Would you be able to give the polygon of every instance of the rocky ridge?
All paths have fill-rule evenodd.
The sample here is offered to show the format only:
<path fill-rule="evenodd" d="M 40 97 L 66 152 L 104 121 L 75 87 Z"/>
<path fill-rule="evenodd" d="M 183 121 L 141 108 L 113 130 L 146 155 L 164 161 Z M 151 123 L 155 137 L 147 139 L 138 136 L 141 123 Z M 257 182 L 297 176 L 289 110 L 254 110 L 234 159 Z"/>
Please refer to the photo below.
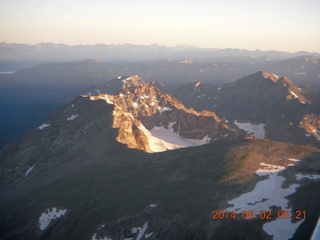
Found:
<path fill-rule="evenodd" d="M 319 113 L 319 95 L 315 92 L 311 93 L 310 89 L 296 86 L 286 77 L 280 77 L 273 73 L 261 71 L 256 73 L 248 75 L 232 83 L 226 85 L 217 91 L 205 92 L 206 87 L 201 87 L 201 84 L 197 83 L 185 85 L 173 95 L 179 98 L 182 102 L 186 102 L 197 111 L 206 109 L 214 112 L 228 121 L 246 124 L 263 125 L 266 132 L 266 138 L 273 140 L 290 142 L 298 144 L 320 146 L 318 134 L 320 129 L 317 124 Z M 195 101 L 191 101 L 193 100 L 195 92 L 197 96 Z"/>
<path fill-rule="evenodd" d="M 181 102 L 170 95 L 163 93 L 157 88 L 146 83 L 136 76 L 123 79 L 119 78 L 123 84 L 122 89 L 117 95 L 100 94 L 95 96 L 86 96 L 93 100 L 103 99 L 108 104 L 114 105 L 113 116 L 114 116 L 113 127 L 119 129 L 117 140 L 125 144 L 131 148 L 135 148 L 150 152 L 163 151 L 187 146 L 200 145 L 222 138 L 231 139 L 243 138 L 246 134 L 234 125 L 226 122 L 220 118 L 215 113 L 208 111 L 198 112 L 192 109 L 187 109 Z M 154 137 L 161 139 L 157 141 Z"/>

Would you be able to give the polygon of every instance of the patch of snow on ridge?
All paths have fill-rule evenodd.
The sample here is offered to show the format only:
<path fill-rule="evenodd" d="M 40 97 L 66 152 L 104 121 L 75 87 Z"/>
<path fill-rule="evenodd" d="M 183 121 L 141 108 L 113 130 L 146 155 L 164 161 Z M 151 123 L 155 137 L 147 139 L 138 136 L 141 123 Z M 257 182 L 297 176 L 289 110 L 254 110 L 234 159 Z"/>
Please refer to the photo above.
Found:
<path fill-rule="evenodd" d="M 313 232 L 310 240 L 315 240 L 320 239 L 320 216 L 317 223 L 317 224 Z"/>
<path fill-rule="evenodd" d="M 302 161 L 300 159 L 290 158 L 287 159 L 290 161 L 297 162 Z"/>
<path fill-rule="evenodd" d="M 43 130 L 45 128 L 50 126 L 50 124 L 47 124 L 46 123 L 42 124 L 42 125 L 38 127 L 38 129 Z"/>
<path fill-rule="evenodd" d="M 34 165 L 28 169 L 25 174 L 25 177 L 29 177 L 28 176 L 33 169 L 35 165 Z"/>
<path fill-rule="evenodd" d="M 146 239 L 152 236 L 153 234 L 153 232 L 149 232 L 151 233 L 145 234 L 145 237 Z"/>
<path fill-rule="evenodd" d="M 39 219 L 39 226 L 41 230 L 43 230 L 47 228 L 51 222 L 53 220 L 61 217 L 65 215 L 67 211 L 66 209 L 58 209 L 54 207 L 50 211 L 49 207 L 44 213 L 43 212 Z"/>
<path fill-rule="evenodd" d="M 281 187 L 286 178 L 277 175 L 277 174 L 285 169 L 285 167 L 274 165 L 269 164 L 261 163 L 262 168 L 258 169 L 255 173 L 259 176 L 268 176 L 268 178 L 257 183 L 253 191 L 244 194 L 228 202 L 230 204 L 235 205 L 226 210 L 231 211 L 235 210 L 238 214 L 245 210 L 248 211 L 253 210 L 255 214 L 259 214 L 260 210 L 266 210 L 270 209 L 270 206 L 277 206 L 283 209 L 288 208 L 288 201 L 285 197 L 295 192 L 296 188 L 300 185 L 296 184 L 291 184 L 288 188 L 284 189 Z"/>
<path fill-rule="evenodd" d="M 314 175 L 310 175 L 296 174 L 296 179 L 298 180 L 302 180 L 300 179 L 306 178 L 314 180 L 320 179 L 320 175 L 316 175 L 316 174 Z"/>
<path fill-rule="evenodd" d="M 232 204 L 233 206 L 226 209 L 230 212 L 234 211 L 239 214 L 243 212 L 252 210 L 256 216 L 260 214 L 260 211 L 272 210 L 270 208 L 275 206 L 280 208 L 280 209 L 288 211 L 289 214 L 292 214 L 292 210 L 289 205 L 289 201 L 285 198 L 294 193 L 300 185 L 298 184 L 292 184 L 285 188 L 281 186 L 286 179 L 278 174 L 283 171 L 285 167 L 271 164 L 261 163 L 261 167 L 255 173 L 259 176 L 265 176 L 268 178 L 258 182 L 252 191 L 245 193 L 234 199 L 228 201 L 228 204 Z M 269 235 L 274 237 L 272 238 L 277 240 L 281 239 L 289 239 L 293 236 L 297 229 L 303 221 L 303 220 L 293 223 L 290 218 L 288 219 L 283 219 L 277 218 L 276 220 L 270 221 L 263 225 L 263 230 Z M 308 175 L 296 174 L 296 179 L 299 180 L 306 178 L 313 180 L 320 179 L 320 175 Z M 288 158 L 289 161 L 296 163 L 300 161 L 300 159 Z M 288 165 L 289 167 L 294 165 L 293 163 Z"/>
<path fill-rule="evenodd" d="M 290 91 L 291 95 L 295 96 L 293 97 L 295 98 L 299 98 L 298 95 L 297 95 L 292 91 Z"/>
<path fill-rule="evenodd" d="M 157 109 L 161 114 L 166 111 L 172 111 L 172 109 L 168 107 L 160 107 L 160 105 Z"/>
<path fill-rule="evenodd" d="M 68 121 L 71 121 L 78 117 L 78 114 L 74 115 L 70 116 L 72 117 L 67 118 Z"/>
<path fill-rule="evenodd" d="M 97 234 L 96 233 L 92 236 L 91 240 L 112 240 L 112 238 L 108 238 L 106 235 L 104 238 L 97 238 Z"/>
<path fill-rule="evenodd" d="M 303 76 L 307 75 L 306 72 L 300 71 L 302 72 L 296 72 L 295 75 L 303 75 Z"/>
<path fill-rule="evenodd" d="M 134 108 L 138 108 L 139 106 L 140 105 L 136 102 L 133 102 L 132 105 Z"/>
<path fill-rule="evenodd" d="M 148 221 L 146 221 L 143 226 L 144 227 L 136 227 L 138 228 L 133 227 L 131 231 L 133 233 L 138 233 L 138 235 L 136 239 L 136 240 L 140 240 L 144 235 L 146 230 L 147 230 L 148 226 Z"/>
<path fill-rule="evenodd" d="M 160 152 L 175 149 L 187 147 L 197 146 L 202 145 L 207 143 L 211 140 L 208 135 L 202 139 L 184 139 L 180 137 L 180 135 L 172 131 L 172 129 L 170 130 L 163 127 L 156 127 L 152 128 L 154 129 L 148 130 L 140 123 L 140 124 L 138 128 L 142 131 L 143 131 L 146 136 L 148 139 L 150 150 L 153 152 Z"/>
<path fill-rule="evenodd" d="M 241 123 L 236 121 L 238 120 L 235 120 L 234 123 L 236 126 L 250 134 L 258 138 L 265 139 L 265 130 L 264 128 L 266 124 L 261 123 L 256 125 L 251 123 Z"/>

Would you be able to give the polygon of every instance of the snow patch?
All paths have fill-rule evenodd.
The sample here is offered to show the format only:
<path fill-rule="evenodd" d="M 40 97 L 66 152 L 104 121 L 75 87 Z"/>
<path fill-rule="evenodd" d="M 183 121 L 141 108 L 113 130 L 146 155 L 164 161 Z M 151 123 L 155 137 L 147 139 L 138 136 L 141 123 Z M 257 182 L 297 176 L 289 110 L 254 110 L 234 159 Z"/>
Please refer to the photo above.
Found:
<path fill-rule="evenodd" d="M 286 167 L 262 163 L 261 164 L 262 168 L 258 169 L 255 173 L 259 176 L 268 176 L 268 178 L 257 183 L 255 187 L 251 192 L 245 193 L 227 203 L 234 205 L 226 210 L 231 211 L 235 210 L 238 214 L 245 210 L 248 211 L 253 210 L 255 214 L 259 214 L 260 210 L 268 210 L 272 206 L 277 206 L 283 209 L 288 209 L 288 201 L 285 197 L 295 192 L 296 188 L 300 185 L 296 184 L 291 184 L 288 188 L 284 189 L 281 187 L 286 178 L 277 175 L 279 172 L 283 171 Z"/>
<path fill-rule="evenodd" d="M 148 226 L 148 221 L 146 221 L 143 226 L 144 227 L 133 227 L 131 231 L 133 233 L 138 233 L 138 237 L 137 235 L 136 240 L 140 240 L 144 235 L 146 230 L 147 230 Z"/>
<path fill-rule="evenodd" d="M 174 124 L 176 124 L 176 122 L 169 122 L 168 127 L 169 130 L 173 129 Z"/>
<path fill-rule="evenodd" d="M 160 107 L 160 105 L 157 109 L 161 114 L 166 111 L 172 111 L 172 109 L 168 107 Z"/>
<path fill-rule="evenodd" d="M 290 91 L 291 95 L 293 95 L 294 98 L 299 98 L 298 95 L 297 96 L 294 92 Z"/>
<path fill-rule="evenodd" d="M 296 174 L 296 179 L 299 180 L 304 179 L 302 178 L 307 178 L 313 180 L 315 180 L 320 179 L 320 175 L 310 175 Z"/>
<path fill-rule="evenodd" d="M 97 236 L 96 232 L 92 237 L 91 240 L 112 240 L 112 238 L 108 238 L 106 235 L 104 238 L 97 238 L 96 234 Z"/>
<path fill-rule="evenodd" d="M 212 139 L 208 136 L 207 136 L 202 139 L 184 139 L 180 137 L 180 135 L 172 131 L 172 129 L 166 129 L 163 127 L 154 127 L 153 129 L 149 130 L 148 130 L 140 123 L 141 124 L 137 127 L 142 131 L 143 131 L 147 138 L 149 143 L 150 151 L 153 152 L 160 152 L 175 149 L 202 145 L 208 143 Z M 174 122 L 172 125 L 173 126 Z"/>
<path fill-rule="evenodd" d="M 140 96 L 141 99 L 149 99 L 151 97 L 148 95 L 144 96 Z"/>
<path fill-rule="evenodd" d="M 70 116 L 72 117 L 67 118 L 68 121 L 71 121 L 78 117 L 78 114 L 74 115 Z"/>
<path fill-rule="evenodd" d="M 50 211 L 50 208 L 48 208 L 44 213 L 43 212 L 39 219 L 39 226 L 41 230 L 43 230 L 47 228 L 51 222 L 53 220 L 61 217 L 65 215 L 67 211 L 66 209 L 58 209 L 54 207 Z"/>
<path fill-rule="evenodd" d="M 268 178 L 257 183 L 253 190 L 250 192 L 245 193 L 232 200 L 228 201 L 228 203 L 234 205 L 225 210 L 231 211 L 235 211 L 236 213 L 240 213 L 245 210 L 248 211 L 252 210 L 257 216 L 262 211 L 271 210 L 271 206 L 276 206 L 281 209 L 286 210 L 290 213 L 293 210 L 289 207 L 289 203 L 286 197 L 294 193 L 299 184 L 291 184 L 288 188 L 283 188 L 282 185 L 286 178 L 277 175 L 285 169 L 285 167 L 271 164 L 261 163 L 261 168 L 256 171 L 257 176 L 267 176 Z M 290 239 L 303 221 L 292 223 L 290 219 L 286 220 L 277 218 L 279 219 L 268 222 L 263 225 L 263 230 L 275 239 Z M 296 174 L 296 178 L 300 180 L 304 178 L 314 179 L 320 179 L 320 175 L 308 175 Z M 295 162 L 299 162 L 300 159 L 288 158 L 289 161 Z M 294 163 L 288 165 L 293 167 Z"/>
<path fill-rule="evenodd" d="M 153 234 L 153 232 L 150 233 L 146 234 L 145 233 L 145 237 L 146 239 L 152 236 Z"/>
<path fill-rule="evenodd" d="M 300 159 L 290 158 L 287 159 L 290 161 L 297 162 L 302 161 Z"/>
<path fill-rule="evenodd" d="M 273 74 L 274 77 L 278 79 L 280 78 L 275 74 Z"/>
<path fill-rule="evenodd" d="M 38 127 L 40 130 L 44 130 L 43 129 L 50 126 L 50 124 L 47 124 L 45 123 Z"/>
<path fill-rule="evenodd" d="M 25 177 L 29 177 L 28 176 L 33 169 L 35 165 L 34 165 L 28 169 L 25 174 Z"/>
<path fill-rule="evenodd" d="M 124 113 L 126 117 L 131 119 L 134 120 L 134 116 L 130 113 Z"/>
<path fill-rule="evenodd" d="M 265 130 L 264 128 L 266 124 L 261 123 L 256 125 L 248 122 L 249 123 L 240 123 L 236 121 L 234 121 L 234 124 L 241 129 L 254 136 L 258 138 L 265 139 Z"/>
<path fill-rule="evenodd" d="M 296 72 L 295 75 L 303 75 L 303 76 L 307 75 L 306 72 Z"/>
<path fill-rule="evenodd" d="M 292 223 L 290 219 L 284 220 L 286 219 L 276 219 L 276 220 L 268 222 L 263 225 L 263 230 L 268 234 L 273 236 L 273 240 L 278 240 L 289 239 L 293 236 L 297 229 L 301 224 L 304 220 L 301 220 L 295 223 Z"/>
<path fill-rule="evenodd" d="M 132 107 L 137 108 L 139 107 L 139 104 L 137 102 L 133 102 L 132 105 Z"/>
<path fill-rule="evenodd" d="M 320 239 L 320 216 L 317 223 L 317 224 L 313 232 L 310 240 L 315 240 Z"/>

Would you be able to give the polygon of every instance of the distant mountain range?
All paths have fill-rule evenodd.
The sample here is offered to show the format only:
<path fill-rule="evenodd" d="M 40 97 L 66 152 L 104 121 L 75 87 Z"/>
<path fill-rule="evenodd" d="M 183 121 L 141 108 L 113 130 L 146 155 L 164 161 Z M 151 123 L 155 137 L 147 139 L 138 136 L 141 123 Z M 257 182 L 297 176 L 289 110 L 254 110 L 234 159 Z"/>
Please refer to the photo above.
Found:
<path fill-rule="evenodd" d="M 221 88 L 216 88 L 207 84 L 202 84 L 199 82 L 187 84 L 177 90 L 174 95 L 188 106 L 198 110 L 196 111 L 207 110 L 214 111 L 218 116 L 222 117 L 231 122 L 233 122 L 241 128 L 250 128 L 253 132 L 263 126 L 265 130 L 266 138 L 279 141 L 290 142 L 305 145 L 309 144 L 320 147 L 319 141 L 320 137 L 319 125 L 320 123 L 320 93 L 319 88 L 300 88 L 295 85 L 286 77 L 280 77 L 272 73 L 259 71 L 259 72 L 246 76 Z"/>
<path fill-rule="evenodd" d="M 233 49 L 201 48 L 188 45 L 180 45 L 173 47 L 169 47 L 155 44 L 151 45 L 134 45 L 130 44 L 118 45 L 113 44 L 109 45 L 104 44 L 88 45 L 81 45 L 71 46 L 63 44 L 41 43 L 35 45 L 19 44 L 8 44 L 4 42 L 0 44 L 0 61 L 1 67 L 9 67 L 9 64 L 24 64 L 28 66 L 42 63 L 55 62 L 78 61 L 82 59 L 96 59 L 100 61 L 115 62 L 127 62 L 152 61 L 160 59 L 172 59 L 176 60 L 183 59 L 215 59 L 221 61 L 235 62 L 252 60 L 257 61 L 271 61 L 282 60 L 295 57 L 311 55 L 320 57 L 319 53 L 301 51 L 294 53 L 275 51 L 265 51 L 257 50 L 251 51 L 243 49 Z"/>

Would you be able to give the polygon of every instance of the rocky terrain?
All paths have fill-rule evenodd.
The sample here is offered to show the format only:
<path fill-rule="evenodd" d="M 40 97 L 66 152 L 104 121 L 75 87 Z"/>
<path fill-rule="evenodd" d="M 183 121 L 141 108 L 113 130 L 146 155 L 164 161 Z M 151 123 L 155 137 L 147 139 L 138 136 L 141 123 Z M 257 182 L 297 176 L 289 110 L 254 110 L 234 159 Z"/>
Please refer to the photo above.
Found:
<path fill-rule="evenodd" d="M 221 118 L 218 114 L 208 111 L 199 112 L 185 107 L 182 102 L 136 76 L 114 79 L 120 89 L 118 93 L 79 96 L 19 140 L 1 149 L 0 154 L 1 165 L 0 174 L 0 239 L 290 239 L 309 238 L 317 222 L 320 196 L 318 191 L 320 174 L 319 148 L 260 139 L 241 130 L 236 126 L 243 127 L 241 123 Z M 302 99 L 287 99 L 305 107 L 310 100 L 293 87 L 293 92 Z M 312 132 L 318 123 L 316 116 L 311 115 L 302 124 Z M 262 78 L 268 81 L 266 85 L 277 84 L 277 79 L 266 73 L 262 73 Z M 280 219 L 283 210 L 287 210 L 291 217 Z M 262 218 L 261 211 L 271 213 L 268 218 Z M 284 80 L 278 84 L 291 86 L 289 81 Z M 217 215 L 215 211 L 223 211 L 225 215 Z M 198 82 L 192 89 L 202 86 Z M 227 210 L 235 215 L 226 215 Z M 253 211 L 253 215 L 247 215 L 248 211 Z"/>
<path fill-rule="evenodd" d="M 263 124 L 265 132 L 264 137 L 273 140 L 289 142 L 298 144 L 319 146 L 317 122 L 319 118 L 319 97 L 320 91 L 311 90 L 308 88 L 301 88 L 292 83 L 287 77 L 280 77 L 272 73 L 262 71 L 246 76 L 232 83 L 226 85 L 219 90 L 215 90 L 208 92 L 209 87 L 198 82 L 194 84 L 189 84 L 177 91 L 174 95 L 182 101 L 188 103 L 188 107 L 192 107 L 198 111 L 206 109 L 216 112 L 219 116 L 225 118 L 227 121 L 236 123 L 237 125 L 246 124 L 250 128 Z"/>
<path fill-rule="evenodd" d="M 90 96 L 90 100 L 104 99 L 107 103 L 115 106 L 113 113 L 114 118 L 113 127 L 119 129 L 117 140 L 127 145 L 128 147 L 140 149 L 148 152 L 161 151 L 183 147 L 187 146 L 200 145 L 223 138 L 230 139 L 245 138 L 245 133 L 234 125 L 226 123 L 212 112 L 207 111 L 197 112 L 195 110 L 185 108 L 181 102 L 170 95 L 162 93 L 158 88 L 149 85 L 137 76 L 132 76 L 127 78 L 117 80 L 123 82 L 122 90 L 116 95 L 101 94 L 96 96 Z"/>
<path fill-rule="evenodd" d="M 252 73 L 263 70 L 271 72 L 281 76 L 286 76 L 296 85 L 303 88 L 309 88 L 319 87 L 320 77 L 319 54 L 315 53 L 301 52 L 295 54 L 269 51 L 250 51 L 239 49 L 214 49 L 210 50 L 190 48 L 190 52 L 183 48 L 169 49 L 162 46 L 93 46 L 84 49 L 84 55 L 78 55 L 81 48 L 73 47 L 69 50 L 76 54 L 73 59 L 63 60 L 64 52 L 68 50 L 68 46 L 49 44 L 40 44 L 36 46 L 21 46 L 2 43 L 0 49 L 1 55 L 4 59 L 0 63 L 0 69 L 6 72 L 14 71 L 10 74 L 0 74 L 0 114 L 5 117 L 0 120 L 0 147 L 18 138 L 48 117 L 52 111 L 64 105 L 86 89 L 93 94 L 99 94 L 102 85 L 111 79 L 115 79 L 119 76 L 131 76 L 137 74 L 150 82 L 156 82 L 159 89 L 164 90 L 158 83 L 162 82 L 167 88 L 168 93 L 174 94 L 174 88 L 190 83 L 200 82 L 216 92 L 213 88 L 222 87 Z M 136 60 L 139 52 L 149 54 L 153 52 L 151 60 L 138 62 L 132 62 L 130 55 L 134 53 Z M 50 57 L 46 59 L 53 50 L 56 54 L 59 50 L 61 58 L 50 61 Z M 35 51 L 29 58 L 30 64 L 19 58 L 25 58 L 29 52 Z M 127 59 L 117 61 L 113 57 L 122 55 L 126 53 Z M 31 117 L 41 111 L 41 117 L 30 121 Z M 97 58 L 101 54 L 105 56 L 112 56 L 112 60 Z M 16 59 L 8 59 L 15 51 L 17 55 Z M 43 56 L 31 62 L 30 57 L 39 56 Z M 21 67 L 15 69 L 7 68 L 16 64 Z M 188 102 L 184 102 L 185 106 L 190 107 Z M 93 59 L 85 59 L 91 56 Z M 20 52 L 24 52 L 21 57 Z"/>

